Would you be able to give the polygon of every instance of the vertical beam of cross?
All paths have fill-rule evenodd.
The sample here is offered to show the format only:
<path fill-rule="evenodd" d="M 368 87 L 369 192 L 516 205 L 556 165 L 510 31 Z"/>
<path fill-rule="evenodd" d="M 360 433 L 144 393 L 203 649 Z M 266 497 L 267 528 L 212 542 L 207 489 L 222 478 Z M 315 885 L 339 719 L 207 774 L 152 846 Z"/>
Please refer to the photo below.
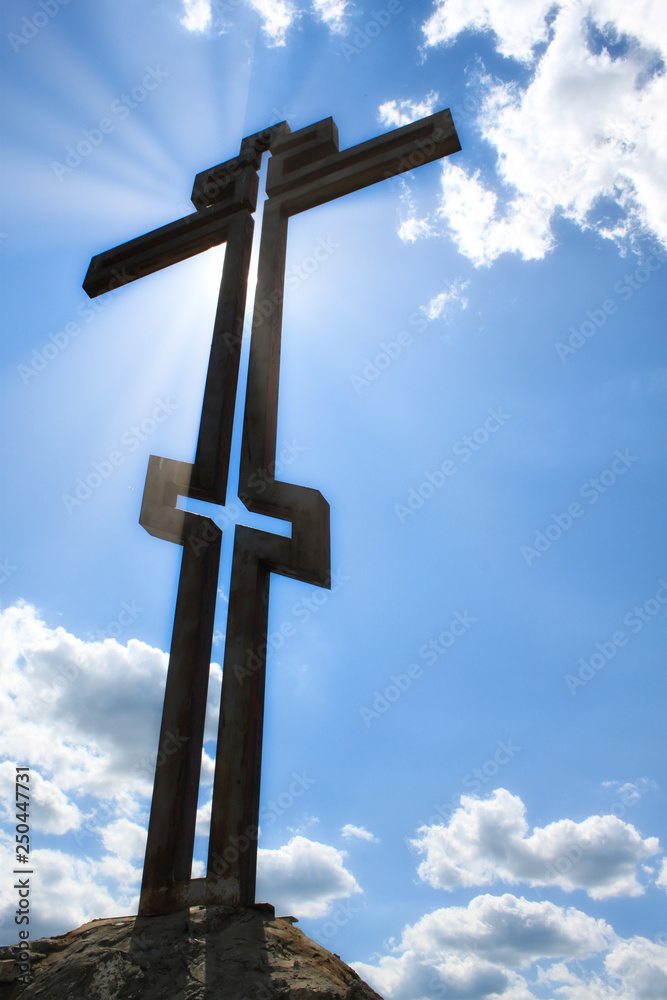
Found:
<path fill-rule="evenodd" d="M 83 287 L 91 297 L 226 241 L 227 245 L 194 464 L 150 456 L 140 522 L 151 533 L 184 546 L 160 735 L 160 749 L 170 745 L 156 769 L 139 913 L 170 913 L 194 904 L 254 904 L 257 848 L 270 574 L 276 573 L 323 587 L 330 587 L 329 505 L 318 491 L 274 480 L 283 299 L 288 221 L 291 216 L 461 149 L 449 111 L 444 111 L 339 153 L 336 124 L 329 118 L 292 134 L 285 122 L 243 140 L 239 156 L 197 176 L 192 199 L 198 212 L 92 259 Z M 222 531 L 208 518 L 177 508 L 179 495 L 225 505 L 235 399 L 259 166 L 263 152 L 270 152 L 249 361 L 238 494 L 247 509 L 291 522 L 291 538 L 239 525 L 235 533 L 206 878 L 191 879 L 191 871 Z"/>

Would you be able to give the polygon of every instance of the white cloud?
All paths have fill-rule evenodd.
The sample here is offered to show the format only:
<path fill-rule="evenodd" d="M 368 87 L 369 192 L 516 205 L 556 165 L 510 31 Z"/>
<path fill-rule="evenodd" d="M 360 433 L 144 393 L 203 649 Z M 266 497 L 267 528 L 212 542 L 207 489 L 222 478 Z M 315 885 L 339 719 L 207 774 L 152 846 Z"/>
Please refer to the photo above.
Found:
<path fill-rule="evenodd" d="M 420 238 L 431 236 L 437 234 L 426 217 L 421 219 L 414 216 L 410 216 L 399 224 L 398 235 L 402 241 L 411 243 Z"/>
<path fill-rule="evenodd" d="M 346 0 L 312 0 L 313 11 L 320 20 L 328 26 L 333 33 L 344 34 L 348 26 L 347 18 L 350 12 L 351 4 Z"/>
<path fill-rule="evenodd" d="M 480 177 L 479 171 L 469 175 L 460 165 L 444 162 L 442 178 L 442 198 L 437 215 L 446 222 L 449 232 L 461 253 L 478 266 L 491 264 L 502 252 L 518 253 L 525 259 L 540 259 L 555 245 L 549 226 L 550 209 L 541 207 L 524 196 L 518 196 L 508 203 L 502 201 L 494 191 L 486 187 Z"/>
<path fill-rule="evenodd" d="M 538 958 L 552 957 L 585 958 L 606 949 L 614 937 L 613 931 L 604 920 L 597 920 L 574 908 L 565 909 L 550 902 L 537 902 L 505 894 L 501 896 L 481 895 L 472 900 L 468 907 L 453 907 L 435 911 L 404 932 L 401 947 L 420 953 L 430 954 L 436 952 L 466 955 L 476 953 L 493 963 L 512 968 L 525 967 Z"/>
<path fill-rule="evenodd" d="M 345 824 L 341 830 L 342 837 L 347 839 L 352 838 L 362 839 L 369 842 L 376 843 L 380 842 L 379 838 L 375 837 L 372 833 L 368 831 L 363 827 L 356 826 L 352 824 Z"/>
<path fill-rule="evenodd" d="M 440 235 L 428 217 L 418 217 L 416 208 L 413 200 L 411 188 L 403 176 L 402 176 L 399 180 L 400 190 L 400 200 L 403 210 L 407 213 L 399 225 L 398 234 L 401 240 L 412 243 L 421 238 Z"/>
<path fill-rule="evenodd" d="M 210 0 L 184 0 L 184 14 L 180 22 L 187 30 L 199 32 L 204 32 L 211 26 L 212 20 Z"/>
<path fill-rule="evenodd" d="M 527 84 L 499 82 L 478 73 L 472 84 L 482 99 L 476 125 L 497 155 L 495 174 L 484 182 L 478 173 L 470 174 L 461 165 L 444 163 L 441 216 L 462 253 L 478 265 L 489 264 L 504 252 L 516 253 L 527 259 L 542 258 L 554 245 L 551 222 L 560 215 L 583 229 L 591 229 L 624 248 L 634 246 L 639 237 L 650 235 L 667 242 L 667 206 L 663 194 L 667 163 L 667 78 L 660 65 L 659 39 L 667 37 L 667 8 L 657 0 L 644 0 L 641 13 L 619 0 L 592 0 L 588 4 L 564 3 L 549 26 L 545 17 L 552 5 L 538 0 L 511 5 L 500 0 L 450 0 L 441 4 L 424 26 L 427 46 L 453 42 L 464 29 L 493 30 L 499 52 L 531 64 L 532 73 Z"/>
<path fill-rule="evenodd" d="M 474 898 L 469 905 L 436 910 L 404 929 L 400 942 L 374 964 L 354 962 L 354 969 L 388 1000 L 411 1000 L 441 996 L 454 1000 L 533 1000 L 547 995 L 559 1000 L 656 1000 L 667 995 L 667 946 L 640 937 L 619 940 L 610 925 L 575 908 L 563 908 L 552 903 L 531 901 L 508 894 L 500 896 L 485 895 Z M 536 962 L 552 962 L 546 968 Z"/>
<path fill-rule="evenodd" d="M 272 46 L 285 46 L 287 37 L 287 33 L 292 25 L 304 12 L 291 0 L 238 0 L 235 6 L 240 7 L 244 2 L 258 14 L 263 22 L 262 27 L 267 37 L 268 44 Z M 184 10 L 180 23 L 188 31 L 205 33 L 215 24 L 218 31 L 228 31 L 232 26 L 232 22 L 224 20 L 225 7 L 208 0 L 183 0 Z M 350 16 L 355 6 L 350 0 L 311 0 L 311 13 L 319 21 L 326 25 L 332 34 L 345 34 L 348 29 Z"/>
<path fill-rule="evenodd" d="M 79 809 L 54 783 L 46 779 L 38 772 L 33 770 L 30 775 L 28 799 L 18 799 L 15 789 L 16 783 L 16 765 L 5 760 L 0 765 L 0 809 L 9 823 L 14 823 L 14 802 L 28 805 L 28 811 L 32 818 L 32 824 L 37 826 L 43 833 L 54 834 L 63 834 L 70 830 L 80 829 L 83 817 Z"/>
<path fill-rule="evenodd" d="M 422 101 L 400 100 L 393 100 L 383 103 L 378 110 L 378 120 L 384 125 L 391 127 L 399 127 L 433 114 L 440 99 L 437 92 L 432 91 Z"/>
<path fill-rule="evenodd" d="M 127 860 L 136 859 L 143 861 L 145 851 L 147 835 L 146 828 L 123 818 L 109 824 L 101 830 L 101 838 L 105 848 L 119 857 Z"/>
<path fill-rule="evenodd" d="M 635 937 L 631 939 L 618 942 L 604 961 L 609 975 L 620 977 L 625 985 L 632 991 L 632 996 L 640 1000 L 656 1000 L 667 995 L 667 948 L 642 937 Z"/>
<path fill-rule="evenodd" d="M 630 782 L 608 781 L 602 783 L 602 787 L 607 788 L 612 788 L 620 797 L 622 805 L 628 805 L 633 804 L 640 800 L 649 790 L 656 790 L 658 786 L 654 780 L 646 778 L 640 778 L 635 782 Z"/>
<path fill-rule="evenodd" d="M 552 995 L 560 1000 L 639 1000 L 636 996 L 626 991 L 619 992 L 618 981 L 612 984 L 606 976 L 602 977 L 592 972 L 582 975 L 574 972 L 562 961 L 553 965 L 546 970 L 537 966 L 537 983 L 544 988 L 551 986 Z M 533 1000 L 534 996 L 531 992 L 529 1000 Z"/>
<path fill-rule="evenodd" d="M 293 22 L 298 16 L 298 9 L 288 0 L 249 0 L 249 4 L 260 16 L 263 20 L 263 29 L 268 37 L 269 44 L 275 46 L 283 46 L 286 42 L 286 33 Z"/>
<path fill-rule="evenodd" d="M 613 816 L 592 816 L 579 823 L 565 819 L 534 829 L 530 836 L 523 801 L 504 789 L 496 789 L 486 801 L 463 795 L 460 805 L 447 825 L 438 824 L 422 827 L 413 843 L 419 852 L 427 856 L 418 869 L 421 878 L 433 886 L 450 890 L 458 886 L 481 886 L 503 881 L 510 883 L 523 882 L 533 886 L 556 885 L 565 890 L 583 889 L 593 898 L 641 895 L 645 890 L 637 880 L 637 868 L 645 858 L 655 855 L 660 848 L 657 838 L 643 839 L 634 827 Z"/>
<path fill-rule="evenodd" d="M 41 934 L 63 933 L 94 917 L 130 911 L 135 907 L 143 856 L 168 656 L 134 639 L 124 646 L 111 638 L 99 643 L 80 640 L 60 627 L 49 629 L 33 607 L 22 602 L 0 613 L 0 723 L 3 733 L 0 791 L 6 804 L 16 765 L 30 765 L 31 818 L 41 835 L 73 835 L 62 845 L 88 857 L 74 857 L 65 850 L 38 848 L 32 856 L 39 871 L 40 900 L 36 931 Z M 220 668 L 212 670 L 214 691 L 206 720 L 210 729 L 216 725 Z M 203 779 L 212 780 L 212 761 L 204 754 Z"/>
<path fill-rule="evenodd" d="M 399 957 L 385 955 L 376 966 L 359 962 L 352 963 L 353 967 L 368 984 L 388 1000 L 424 1000 L 428 997 L 446 996 L 448 1000 L 482 1000 L 487 997 L 507 996 L 506 991 L 513 978 L 501 969 L 475 956 L 446 956 L 442 955 L 424 956 L 409 950 Z"/>
<path fill-rule="evenodd" d="M 401 941 L 392 954 L 382 957 L 377 965 L 355 963 L 355 970 L 389 1000 L 411 1000 L 420 995 L 437 996 L 446 989 L 446 995 L 453 1000 L 480 1000 L 490 995 L 529 1000 L 532 996 L 516 969 L 529 967 L 535 960 L 547 958 L 582 959 L 606 950 L 615 938 L 613 931 L 603 920 L 597 920 L 574 908 L 564 909 L 547 902 L 532 902 L 507 894 L 500 897 L 486 895 L 477 897 L 467 906 L 436 910 L 404 930 Z"/>
<path fill-rule="evenodd" d="M 45 808 L 51 811 L 51 823 L 56 825 L 68 815 L 71 826 L 77 826 L 74 810 L 77 797 L 88 795 L 115 802 L 118 808 L 131 815 L 143 810 L 151 790 L 168 656 L 132 638 L 125 647 L 112 638 L 99 642 L 85 642 L 66 632 L 63 628 L 49 629 L 30 605 L 20 603 L 0 613 L 0 721 L 3 733 L 2 756 L 12 762 L 31 766 L 35 784 L 46 795 Z M 69 808 L 62 794 L 69 795 Z"/>
<path fill-rule="evenodd" d="M 111 887 L 101 884 L 103 880 L 100 863 L 86 858 L 78 859 L 58 850 L 37 849 L 31 855 L 34 870 L 33 883 L 37 893 L 33 902 L 34 907 L 31 936 L 43 936 L 67 932 L 94 918 L 129 912 L 136 906 L 136 895 L 133 889 L 125 891 L 124 883 L 127 870 L 107 869 L 104 876 L 117 883 Z M 13 920 L 16 905 L 15 892 L 9 879 L 5 878 L 0 885 L 0 923 L 5 929 L 5 944 L 15 943 L 16 927 Z M 13 870 L 13 846 L 9 837 L 2 837 L 0 844 L 0 861 L 4 872 Z"/>
<path fill-rule="evenodd" d="M 93 918 L 136 911 L 161 710 L 168 656 L 134 639 L 123 646 L 114 640 L 86 643 L 60 628 L 50 629 L 31 606 L 22 602 L 0 613 L 0 722 L 4 735 L 0 765 L 0 794 L 5 804 L 13 799 L 16 764 L 31 766 L 31 794 L 41 833 L 73 837 L 77 858 L 65 850 L 40 848 L 30 855 L 39 874 L 39 905 L 34 934 L 64 933 Z M 353 875 L 344 866 L 345 853 L 297 835 L 284 848 L 258 851 L 258 880 L 261 892 L 287 912 L 314 917 L 325 916 L 331 903 L 361 891 Z M 212 665 L 207 733 L 215 733 L 221 676 L 220 667 Z M 14 899 L 6 880 L 0 886 L 0 924 L 11 934 Z M 0 832 L 0 867 L 12 870 L 13 838 Z M 210 813 L 210 798 L 198 813 L 198 832 L 206 832 Z M 202 766 L 203 785 L 213 779 L 213 760 L 204 752 Z M 203 874 L 203 863 L 195 864 L 195 875 Z"/>
<path fill-rule="evenodd" d="M 450 285 L 428 302 L 427 306 L 420 307 L 430 321 L 446 316 L 450 313 L 453 307 L 468 308 L 468 299 L 463 294 L 471 282 L 456 278 Z"/>
<path fill-rule="evenodd" d="M 345 853 L 331 846 L 312 841 L 302 836 L 295 836 L 283 847 L 276 849 L 258 849 L 258 898 L 270 899 L 279 911 L 302 917 L 317 918 L 324 917 L 333 901 L 344 898 L 361 891 L 354 877 L 344 866 Z"/>
<path fill-rule="evenodd" d="M 553 6 L 553 0 L 521 0 L 511 3 L 501 0 L 438 0 L 435 10 L 423 26 L 426 47 L 452 44 L 461 32 L 467 29 L 478 31 L 492 31 L 496 37 L 497 48 L 502 55 L 524 61 L 532 61 L 534 46 L 547 40 L 548 32 L 545 18 Z"/>
<path fill-rule="evenodd" d="M 657 879 L 655 884 L 667 890 L 667 858 L 662 858 L 661 869 Z"/>

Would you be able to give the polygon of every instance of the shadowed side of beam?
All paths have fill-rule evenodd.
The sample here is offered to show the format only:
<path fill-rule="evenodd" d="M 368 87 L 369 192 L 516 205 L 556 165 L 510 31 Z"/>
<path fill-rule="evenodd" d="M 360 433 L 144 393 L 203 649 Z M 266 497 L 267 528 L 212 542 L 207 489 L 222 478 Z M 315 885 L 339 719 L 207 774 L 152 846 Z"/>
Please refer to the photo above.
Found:
<path fill-rule="evenodd" d="M 245 171 L 247 190 L 245 196 L 232 202 L 208 207 L 105 252 L 93 257 L 83 284 L 84 291 L 92 298 L 221 244 L 227 241 L 229 227 L 232 217 L 240 211 L 255 211 L 258 179 L 254 169 Z"/>

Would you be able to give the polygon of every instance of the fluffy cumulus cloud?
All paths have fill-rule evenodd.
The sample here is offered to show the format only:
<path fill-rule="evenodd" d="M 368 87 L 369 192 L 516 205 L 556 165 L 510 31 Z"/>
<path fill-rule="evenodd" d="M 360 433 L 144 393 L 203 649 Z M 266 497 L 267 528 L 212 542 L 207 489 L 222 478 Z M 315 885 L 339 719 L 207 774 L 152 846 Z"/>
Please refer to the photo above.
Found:
<path fill-rule="evenodd" d="M 481 1000 L 486 997 L 527 998 L 532 997 L 517 970 L 525 969 L 537 960 L 550 959 L 582 960 L 606 950 L 615 937 L 612 929 L 602 920 L 595 919 L 574 908 L 564 909 L 548 902 L 532 902 L 506 893 L 499 897 L 485 895 L 474 898 L 467 907 L 455 907 L 437 910 L 405 929 L 399 944 L 376 965 L 355 963 L 355 968 L 376 989 L 390 1000 L 415 1000 L 422 997 L 444 995 L 455 1000 Z"/>
<path fill-rule="evenodd" d="M 0 722 L 3 732 L 3 758 L 32 767 L 35 790 L 42 789 L 38 808 L 43 808 L 51 831 L 61 833 L 80 824 L 76 803 L 88 794 L 113 803 L 130 816 L 141 810 L 152 785 L 156 741 L 167 666 L 167 655 L 134 639 L 124 646 L 112 638 L 92 643 L 77 638 L 60 627 L 51 629 L 42 621 L 34 608 L 25 603 L 12 606 L 0 614 L 0 658 L 3 682 L 0 691 Z"/>
<path fill-rule="evenodd" d="M 522 0 L 518 3 L 510 3 L 504 0 L 438 0 L 434 11 L 423 26 L 426 47 L 452 44 L 463 30 L 488 31 L 494 34 L 498 50 L 504 56 L 527 62 L 532 61 L 534 47 L 548 39 L 546 18 L 553 6 L 552 0 Z"/>
<path fill-rule="evenodd" d="M 556 217 L 566 218 L 583 230 L 588 228 L 626 248 L 647 236 L 667 243 L 667 205 L 661 191 L 667 168 L 667 79 L 660 39 L 667 38 L 667 8 L 658 0 L 644 0 L 640 10 L 619 0 L 592 0 L 588 3 L 523 0 L 519 5 L 500 0 L 440 0 L 423 27 L 426 48 L 453 43 L 464 30 L 489 32 L 498 51 L 522 71 L 521 81 L 501 82 L 478 70 L 472 80 L 474 123 L 497 157 L 495 167 L 483 176 L 455 160 L 444 162 L 441 201 L 428 226 L 443 225 L 464 255 L 478 265 L 489 264 L 505 251 L 529 259 L 541 258 L 555 245 L 552 224 Z M 470 108 L 453 108 L 455 120 L 466 121 Z M 416 235 L 431 234 L 425 223 Z"/>
<path fill-rule="evenodd" d="M 124 818 L 121 818 L 110 823 L 100 831 L 103 844 L 107 850 L 120 858 L 128 860 L 132 859 L 143 861 L 146 843 L 146 828 L 142 825 L 134 823 Z"/>
<path fill-rule="evenodd" d="M 361 890 L 354 877 L 344 866 L 345 853 L 331 846 L 312 841 L 302 836 L 295 836 L 284 846 L 278 849 L 259 849 L 258 854 L 258 893 L 261 898 L 270 899 L 279 911 L 300 917 L 317 918 L 324 917 L 335 900 L 344 899 Z"/>
<path fill-rule="evenodd" d="M 107 855 L 101 860 L 92 860 L 88 857 L 75 857 L 65 851 L 38 848 L 31 855 L 32 869 L 39 874 L 33 902 L 32 936 L 39 936 L 64 933 L 92 919 L 136 911 L 139 871 L 113 855 Z M 13 944 L 16 939 L 16 927 L 13 920 L 17 894 L 6 877 L 0 885 L 0 929 L 2 944 Z M 14 869 L 12 838 L 0 834 L 0 862 L 5 873 Z"/>
<path fill-rule="evenodd" d="M 184 0 L 184 13 L 180 23 L 189 31 L 204 32 L 211 26 L 212 20 L 211 4 L 210 0 Z"/>
<path fill-rule="evenodd" d="M 605 959 L 605 966 L 610 975 L 620 978 L 629 988 L 638 1000 L 650 1000 L 667 996 L 667 947 L 642 937 L 636 937 L 629 940 L 620 941 Z"/>
<path fill-rule="evenodd" d="M 490 962 L 514 968 L 525 967 L 539 958 L 551 957 L 586 958 L 605 949 L 614 937 L 612 929 L 602 920 L 595 919 L 574 908 L 565 909 L 545 901 L 531 901 L 506 894 L 502 896 L 482 895 L 472 900 L 468 907 L 441 909 L 423 918 L 403 933 L 402 948 L 429 955 L 436 952 L 464 955 L 477 951 Z"/>
<path fill-rule="evenodd" d="M 81 828 L 83 816 L 79 808 L 51 781 L 36 771 L 32 771 L 28 796 L 30 800 L 33 820 L 42 832 L 57 835 Z M 13 804 L 15 800 L 16 765 L 8 760 L 0 762 L 0 816 L 11 825 L 14 819 Z M 27 801 L 22 796 L 19 801 Z"/>
<path fill-rule="evenodd" d="M 619 939 L 610 925 L 575 908 L 564 908 L 545 901 L 532 901 L 508 893 L 501 896 L 481 895 L 467 905 L 436 910 L 404 929 L 400 942 L 374 964 L 354 963 L 355 970 L 388 1000 L 416 1000 L 444 996 L 451 1000 L 535 1000 L 549 995 L 560 1000 L 650 1000 L 667 995 L 667 946 L 639 937 Z"/>
<path fill-rule="evenodd" d="M 38 933 L 63 932 L 93 917 L 125 912 L 135 905 L 140 869 L 134 865 L 142 857 L 167 661 L 165 654 L 133 639 L 125 647 L 112 638 L 99 642 L 82 641 L 61 628 L 49 629 L 32 606 L 21 602 L 0 613 L 0 724 L 3 734 L 0 786 L 3 802 L 10 802 L 15 766 L 30 766 L 31 824 L 40 831 L 41 844 L 49 835 L 67 840 L 53 840 L 53 848 L 40 845 L 31 857 L 40 873 Z M 11 911 L 12 899 L 3 899 L 0 915 Z M 9 829 L 13 818 L 5 813 Z"/>
<path fill-rule="evenodd" d="M 592 816 L 578 823 L 566 818 L 529 832 L 523 801 L 504 789 L 496 789 L 486 801 L 465 795 L 449 823 L 422 827 L 413 843 L 418 852 L 426 856 L 419 867 L 419 876 L 433 886 L 450 890 L 456 887 L 491 885 L 499 881 L 515 884 L 521 882 L 534 886 L 557 886 L 566 891 L 583 888 L 594 899 L 618 896 L 637 896 L 645 891 L 638 879 L 638 866 L 647 858 L 655 855 L 661 849 L 657 837 L 643 839 L 634 827 L 615 816 Z"/>
<path fill-rule="evenodd" d="M 40 842 L 31 858 L 39 872 L 39 906 L 34 935 L 64 933 L 89 919 L 136 911 L 167 665 L 167 654 L 132 639 L 124 646 L 112 638 L 99 642 L 81 640 L 61 628 L 49 628 L 32 606 L 21 602 L 0 613 L 0 724 L 3 734 L 0 763 L 0 814 L 12 836 L 0 832 L 0 863 L 5 871 L 12 870 L 14 816 L 8 804 L 14 800 L 15 766 L 30 766 L 31 823 L 40 833 Z M 323 916 L 332 902 L 360 891 L 354 876 L 345 868 L 343 852 L 297 835 L 283 849 L 259 851 L 259 882 L 268 897 L 295 915 Z M 221 683 L 221 668 L 212 664 L 206 736 L 215 735 Z M 11 943 L 13 893 L 6 880 L 0 887 L 0 925 L 6 932 L 2 943 Z M 204 753 L 201 784 L 212 784 L 214 762 Z M 211 799 L 199 812 L 199 832 L 207 833 Z M 305 785 L 294 778 L 295 790 Z M 201 863 L 195 873 L 203 874 Z"/>

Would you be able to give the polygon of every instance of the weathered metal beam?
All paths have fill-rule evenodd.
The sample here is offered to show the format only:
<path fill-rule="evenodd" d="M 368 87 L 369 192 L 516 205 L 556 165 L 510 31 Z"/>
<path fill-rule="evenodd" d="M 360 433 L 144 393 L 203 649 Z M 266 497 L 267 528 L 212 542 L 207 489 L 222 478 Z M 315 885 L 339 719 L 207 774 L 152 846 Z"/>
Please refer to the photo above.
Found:
<path fill-rule="evenodd" d="M 254 904 L 258 831 L 270 575 L 274 572 L 326 588 L 330 587 L 329 504 L 317 490 L 275 480 L 275 469 L 281 341 L 288 217 L 461 149 L 449 111 L 445 111 L 340 152 L 336 124 L 329 118 L 292 134 L 286 122 L 244 139 L 238 156 L 196 176 L 192 198 L 198 212 L 93 258 L 83 286 L 91 297 L 226 241 L 227 245 L 194 465 L 151 456 L 140 520 L 148 532 L 184 546 L 140 901 L 140 914 L 168 913 L 194 904 Z M 208 518 L 178 509 L 179 495 L 225 504 L 235 401 L 257 187 L 257 170 L 265 151 L 271 150 L 259 259 L 240 462 L 239 497 L 248 509 L 291 522 L 291 538 L 238 525 L 235 535 L 206 879 L 190 879 L 222 531 Z"/>
<path fill-rule="evenodd" d="M 325 148 L 324 137 L 329 132 L 330 145 L 337 144 L 337 130 L 332 118 L 325 120 L 275 143 L 269 165 L 266 188 L 269 198 L 281 198 L 284 213 L 290 216 L 441 158 L 462 149 L 449 109 L 443 110 L 417 122 L 412 123 L 340 152 L 334 151 L 314 161 L 302 162 L 293 152 L 293 145 L 301 134 L 319 130 L 321 149 Z"/>
<path fill-rule="evenodd" d="M 195 458 L 195 475 L 188 495 L 225 505 L 226 497 L 234 414 L 247 292 L 248 276 L 255 220 L 246 211 L 234 214 L 228 223 L 225 259 L 213 330 Z"/>
<path fill-rule="evenodd" d="M 255 212 L 258 184 L 257 174 L 253 168 L 246 168 L 236 176 L 233 190 L 225 200 L 93 257 L 83 283 L 84 290 L 92 298 L 216 246 L 227 241 L 231 220 L 238 211 Z"/>
<path fill-rule="evenodd" d="M 140 522 L 150 533 L 183 545 L 183 551 L 158 749 L 139 911 L 140 916 L 154 911 L 153 889 L 189 882 L 191 874 L 203 741 L 222 532 L 210 519 L 174 508 L 176 496 L 186 491 L 192 468 L 189 464 L 151 457 L 142 507 Z"/>
<path fill-rule="evenodd" d="M 264 208 L 248 375 L 239 485 L 239 495 L 247 509 L 289 521 L 293 527 L 290 539 L 237 525 L 229 603 L 209 845 L 208 877 L 238 878 L 241 904 L 254 903 L 259 810 L 270 573 L 274 572 L 329 589 L 330 585 L 330 550 L 329 505 L 319 491 L 274 480 L 275 464 L 287 221 L 279 206 L 269 200 Z M 259 303 L 270 304 L 269 310 L 256 308 Z"/>
<path fill-rule="evenodd" d="M 239 155 L 216 166 L 201 172 L 195 177 L 191 199 L 197 210 L 218 203 L 229 197 L 238 173 L 247 166 L 259 171 L 263 153 L 267 152 L 277 140 L 290 134 L 291 130 L 288 122 L 284 121 L 243 139 Z"/>

